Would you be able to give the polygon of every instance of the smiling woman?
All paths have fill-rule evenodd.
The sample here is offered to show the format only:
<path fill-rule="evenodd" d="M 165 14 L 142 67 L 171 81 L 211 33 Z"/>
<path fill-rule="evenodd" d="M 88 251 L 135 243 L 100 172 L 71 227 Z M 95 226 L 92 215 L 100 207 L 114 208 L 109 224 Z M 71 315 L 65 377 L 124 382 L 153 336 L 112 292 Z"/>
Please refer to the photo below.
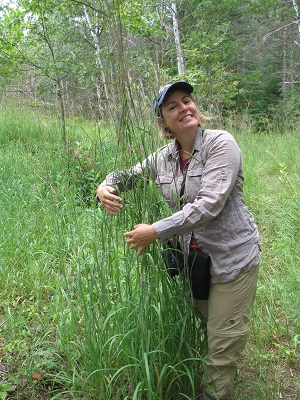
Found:
<path fill-rule="evenodd" d="M 203 380 L 205 388 L 204 399 L 226 399 L 230 392 L 240 356 L 246 342 L 251 308 L 255 295 L 260 257 L 259 236 L 253 218 L 245 204 L 243 192 L 243 177 L 241 152 L 231 134 L 222 130 L 202 130 L 205 119 L 200 113 L 192 97 L 193 88 L 188 82 L 178 82 L 161 87 L 153 101 L 152 109 L 157 118 L 158 125 L 167 138 L 174 138 L 172 142 L 159 149 L 142 162 L 129 170 L 110 173 L 97 189 L 97 198 L 112 217 L 123 210 L 121 192 L 130 189 L 139 177 L 153 177 L 173 213 L 169 216 L 150 225 L 143 223 L 137 224 L 132 231 L 123 233 L 131 249 L 138 249 L 137 256 L 141 255 L 148 246 L 156 240 L 166 242 L 178 236 L 185 260 L 180 271 L 181 281 L 187 283 L 194 303 L 195 309 L 207 330 L 208 344 L 207 365 Z"/>

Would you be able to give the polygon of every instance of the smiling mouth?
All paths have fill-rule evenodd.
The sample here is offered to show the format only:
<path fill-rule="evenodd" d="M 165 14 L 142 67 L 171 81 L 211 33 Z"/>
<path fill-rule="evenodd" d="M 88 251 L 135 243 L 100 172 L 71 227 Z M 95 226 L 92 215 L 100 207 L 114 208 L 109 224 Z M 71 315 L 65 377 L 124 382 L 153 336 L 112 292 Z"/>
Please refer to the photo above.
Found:
<path fill-rule="evenodd" d="M 187 115 L 180 119 L 182 120 L 179 121 L 184 121 L 184 120 L 192 118 L 194 116 L 191 114 L 189 114 Z"/>

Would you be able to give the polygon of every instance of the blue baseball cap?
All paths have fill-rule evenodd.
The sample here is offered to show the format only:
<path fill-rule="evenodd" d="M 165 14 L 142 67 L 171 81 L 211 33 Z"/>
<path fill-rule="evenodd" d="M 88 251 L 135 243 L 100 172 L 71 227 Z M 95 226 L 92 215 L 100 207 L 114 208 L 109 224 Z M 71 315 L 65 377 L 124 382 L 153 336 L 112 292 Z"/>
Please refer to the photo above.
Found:
<path fill-rule="evenodd" d="M 152 106 L 152 110 L 154 114 L 157 114 L 158 108 L 160 107 L 164 100 L 168 92 L 172 89 L 181 89 L 189 93 L 193 93 L 193 86 L 192 86 L 188 83 L 184 81 L 180 81 L 172 84 L 168 84 L 164 86 L 162 86 L 156 94 L 154 100 L 153 98 Z"/>

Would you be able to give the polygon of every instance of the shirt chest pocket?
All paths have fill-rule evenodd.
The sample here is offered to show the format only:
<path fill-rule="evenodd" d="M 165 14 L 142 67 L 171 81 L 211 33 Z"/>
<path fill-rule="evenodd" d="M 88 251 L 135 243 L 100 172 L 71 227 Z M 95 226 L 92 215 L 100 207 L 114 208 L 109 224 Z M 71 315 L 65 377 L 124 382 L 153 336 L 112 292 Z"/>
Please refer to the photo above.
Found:
<path fill-rule="evenodd" d="M 205 167 L 201 165 L 202 166 L 197 166 L 188 170 L 188 174 L 187 172 L 188 177 L 202 177 L 203 173 L 204 173 Z"/>
<path fill-rule="evenodd" d="M 174 180 L 173 176 L 165 175 L 161 175 L 157 177 L 156 182 L 160 187 L 164 196 L 165 197 L 169 197 L 170 195 L 171 188 Z"/>
<path fill-rule="evenodd" d="M 156 182 L 160 187 L 164 198 L 167 202 L 172 209 L 178 201 L 179 197 L 178 193 L 177 192 L 175 184 L 174 177 L 169 175 L 161 175 L 157 177 Z"/>
<path fill-rule="evenodd" d="M 196 166 L 198 167 L 188 170 L 186 184 L 186 194 L 189 202 L 190 202 L 194 201 L 201 187 L 202 181 L 202 177 L 204 173 L 205 167 L 203 166 Z"/>

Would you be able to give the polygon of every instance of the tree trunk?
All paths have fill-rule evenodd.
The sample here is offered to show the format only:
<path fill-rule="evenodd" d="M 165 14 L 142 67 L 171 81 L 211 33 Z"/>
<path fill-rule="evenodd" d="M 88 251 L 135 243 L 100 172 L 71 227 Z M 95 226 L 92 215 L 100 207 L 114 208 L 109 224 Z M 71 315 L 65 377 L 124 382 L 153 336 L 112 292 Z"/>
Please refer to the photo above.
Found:
<path fill-rule="evenodd" d="M 180 37 L 180 33 L 178 19 L 177 7 L 176 2 L 172 2 L 171 8 L 172 6 L 173 24 L 173 28 L 175 41 L 177 60 L 178 72 L 179 76 L 185 73 L 185 68 L 183 52 L 181 45 Z"/>
<path fill-rule="evenodd" d="M 299 8 L 297 2 L 297 0 L 293 0 L 293 4 L 296 14 L 296 22 L 298 26 L 299 34 L 300 37 L 300 17 Z"/>
<path fill-rule="evenodd" d="M 60 71 L 57 64 L 54 49 L 52 45 L 51 41 L 48 35 L 48 31 L 46 22 L 47 20 L 43 15 L 41 20 L 42 24 L 43 34 L 43 38 L 47 45 L 49 49 L 51 57 L 54 67 L 55 74 L 55 78 L 51 78 L 54 80 L 56 87 L 56 92 L 60 110 L 60 114 L 62 134 L 62 140 L 64 148 L 66 147 L 67 141 L 66 123 L 65 118 L 66 118 L 64 98 L 64 91 L 63 84 Z"/>
<path fill-rule="evenodd" d="M 63 89 L 63 85 L 61 80 L 59 77 L 56 82 L 56 91 L 59 105 L 60 109 L 61 124 L 62 134 L 62 140 L 64 148 L 66 148 L 67 142 L 66 124 L 65 117 L 65 109 L 64 98 L 63 93 L 64 93 Z"/>
<path fill-rule="evenodd" d="M 83 5 L 85 16 L 90 33 L 93 39 L 95 51 L 96 62 L 98 66 L 102 80 L 104 91 L 105 98 L 107 105 L 109 101 L 109 96 L 106 79 L 102 62 L 101 56 L 101 52 L 100 35 L 101 33 L 98 27 L 94 27 L 91 20 L 90 16 L 85 5 Z M 101 96 L 101 89 L 99 80 L 97 79 L 96 83 L 96 88 L 98 100 L 98 104 L 100 109 L 99 112 L 103 108 L 101 105 L 102 101 Z"/>
<path fill-rule="evenodd" d="M 282 88 L 281 88 L 283 93 L 286 91 L 287 87 L 287 28 L 286 26 L 283 30 L 283 58 L 282 77 Z"/>

